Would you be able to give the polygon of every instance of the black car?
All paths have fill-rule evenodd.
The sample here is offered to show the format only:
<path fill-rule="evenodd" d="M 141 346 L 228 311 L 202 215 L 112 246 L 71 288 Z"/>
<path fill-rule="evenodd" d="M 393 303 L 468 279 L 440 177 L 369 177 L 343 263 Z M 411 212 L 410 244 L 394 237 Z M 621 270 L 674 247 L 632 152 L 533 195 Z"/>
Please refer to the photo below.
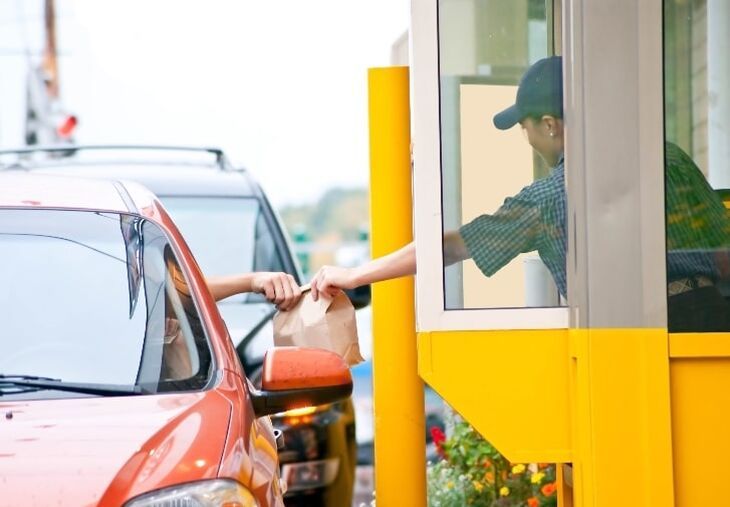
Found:
<path fill-rule="evenodd" d="M 281 223 L 260 186 L 248 171 L 233 166 L 220 149 L 210 148 L 119 146 L 65 146 L 60 148 L 33 148 L 0 152 L 0 162 L 4 169 L 137 181 L 153 191 L 161 200 L 185 238 L 204 274 L 213 275 L 255 271 L 283 271 L 292 275 L 301 283 L 301 274 Z M 272 423 L 284 432 L 284 446 L 280 451 L 281 473 L 289 486 L 285 501 L 289 506 L 349 506 L 351 502 L 357 456 L 355 437 L 355 419 L 352 400 L 332 404 L 306 408 L 273 416 Z M 272 318 L 276 309 L 259 294 L 239 294 L 223 300 L 218 304 L 247 376 L 255 385 L 259 375 L 265 351 L 273 346 Z M 366 299 L 356 304 L 368 304 Z"/>

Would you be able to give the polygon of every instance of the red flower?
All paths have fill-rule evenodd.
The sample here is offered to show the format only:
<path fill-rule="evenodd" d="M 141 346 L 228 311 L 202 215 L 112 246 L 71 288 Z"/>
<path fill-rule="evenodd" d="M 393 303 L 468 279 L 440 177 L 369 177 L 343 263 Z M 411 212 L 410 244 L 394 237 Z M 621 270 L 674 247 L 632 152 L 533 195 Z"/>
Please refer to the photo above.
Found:
<path fill-rule="evenodd" d="M 530 497 L 527 501 L 528 507 L 539 507 L 539 503 L 538 499 L 534 497 Z"/>
<path fill-rule="evenodd" d="M 430 433 L 438 454 L 441 458 L 446 459 L 444 448 L 443 450 L 443 444 L 446 439 L 446 436 L 442 430 L 437 426 L 432 426 L 430 429 Z"/>
<path fill-rule="evenodd" d="M 544 485 L 541 489 L 542 494 L 545 496 L 550 496 L 555 493 L 556 489 L 556 485 L 553 481 L 553 483 L 549 483 Z"/>

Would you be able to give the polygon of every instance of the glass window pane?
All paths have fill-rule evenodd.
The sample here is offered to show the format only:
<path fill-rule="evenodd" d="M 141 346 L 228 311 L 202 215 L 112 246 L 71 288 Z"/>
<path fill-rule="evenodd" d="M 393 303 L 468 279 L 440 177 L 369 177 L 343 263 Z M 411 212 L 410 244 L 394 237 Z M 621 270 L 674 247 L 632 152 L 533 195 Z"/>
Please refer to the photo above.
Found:
<path fill-rule="evenodd" d="M 727 250 L 730 245 L 730 223 L 726 207 L 730 178 L 730 68 L 727 52 L 730 47 L 730 3 L 724 0 L 664 0 L 665 145 L 668 323 L 670 332 L 730 331 L 730 307 L 726 299 L 730 292 L 730 257 Z"/>
<path fill-rule="evenodd" d="M 211 364 L 210 351 L 204 329 L 186 282 L 164 234 L 158 226 L 138 216 L 109 213 L 51 210 L 2 210 L 0 214 L 0 276 L 5 289 L 0 296 L 2 317 L 0 373 L 58 378 L 68 382 L 131 385 L 140 385 L 151 392 L 199 389 L 207 385 Z M 68 392 L 46 391 L 43 397 L 76 396 Z"/>
<path fill-rule="evenodd" d="M 266 220 L 258 200 L 250 198 L 206 197 L 163 197 L 163 203 L 186 240 L 202 270 L 207 276 L 222 275 L 239 272 L 268 271 L 284 271 L 284 267 L 271 230 Z M 226 303 L 241 302 L 265 302 L 263 295 L 252 293 L 234 295 L 226 299 Z"/>
<path fill-rule="evenodd" d="M 488 1 L 482 0 L 442 0 L 438 3 L 441 129 L 442 205 L 444 237 L 444 299 L 446 309 L 540 306 L 558 306 L 565 293 L 565 194 L 562 164 L 562 76 L 560 58 L 547 56 L 553 53 L 552 1 L 538 0 Z M 496 118 L 511 105 L 516 107 Z"/>

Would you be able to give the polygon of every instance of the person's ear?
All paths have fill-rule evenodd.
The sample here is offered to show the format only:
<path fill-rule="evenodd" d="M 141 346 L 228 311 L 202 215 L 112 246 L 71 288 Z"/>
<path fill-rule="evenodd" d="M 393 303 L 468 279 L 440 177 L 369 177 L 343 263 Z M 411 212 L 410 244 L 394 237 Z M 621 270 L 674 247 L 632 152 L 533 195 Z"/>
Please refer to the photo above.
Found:
<path fill-rule="evenodd" d="M 560 126 L 559 124 L 559 120 L 553 116 L 549 115 L 545 115 L 541 117 L 541 122 L 547 134 L 551 137 L 553 137 L 559 134 L 559 130 Z"/>

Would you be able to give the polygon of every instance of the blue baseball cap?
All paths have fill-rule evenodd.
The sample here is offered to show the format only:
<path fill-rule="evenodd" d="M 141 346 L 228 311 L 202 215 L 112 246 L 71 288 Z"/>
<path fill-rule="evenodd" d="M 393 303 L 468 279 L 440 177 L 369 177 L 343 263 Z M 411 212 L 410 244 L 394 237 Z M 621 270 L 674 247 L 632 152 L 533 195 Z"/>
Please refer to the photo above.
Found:
<path fill-rule="evenodd" d="M 495 115 L 493 121 L 495 127 L 501 130 L 509 129 L 526 117 L 548 115 L 562 118 L 563 114 L 562 85 L 562 58 L 558 56 L 552 56 L 540 60 L 533 64 L 525 73 L 519 83 L 515 104 Z"/>

